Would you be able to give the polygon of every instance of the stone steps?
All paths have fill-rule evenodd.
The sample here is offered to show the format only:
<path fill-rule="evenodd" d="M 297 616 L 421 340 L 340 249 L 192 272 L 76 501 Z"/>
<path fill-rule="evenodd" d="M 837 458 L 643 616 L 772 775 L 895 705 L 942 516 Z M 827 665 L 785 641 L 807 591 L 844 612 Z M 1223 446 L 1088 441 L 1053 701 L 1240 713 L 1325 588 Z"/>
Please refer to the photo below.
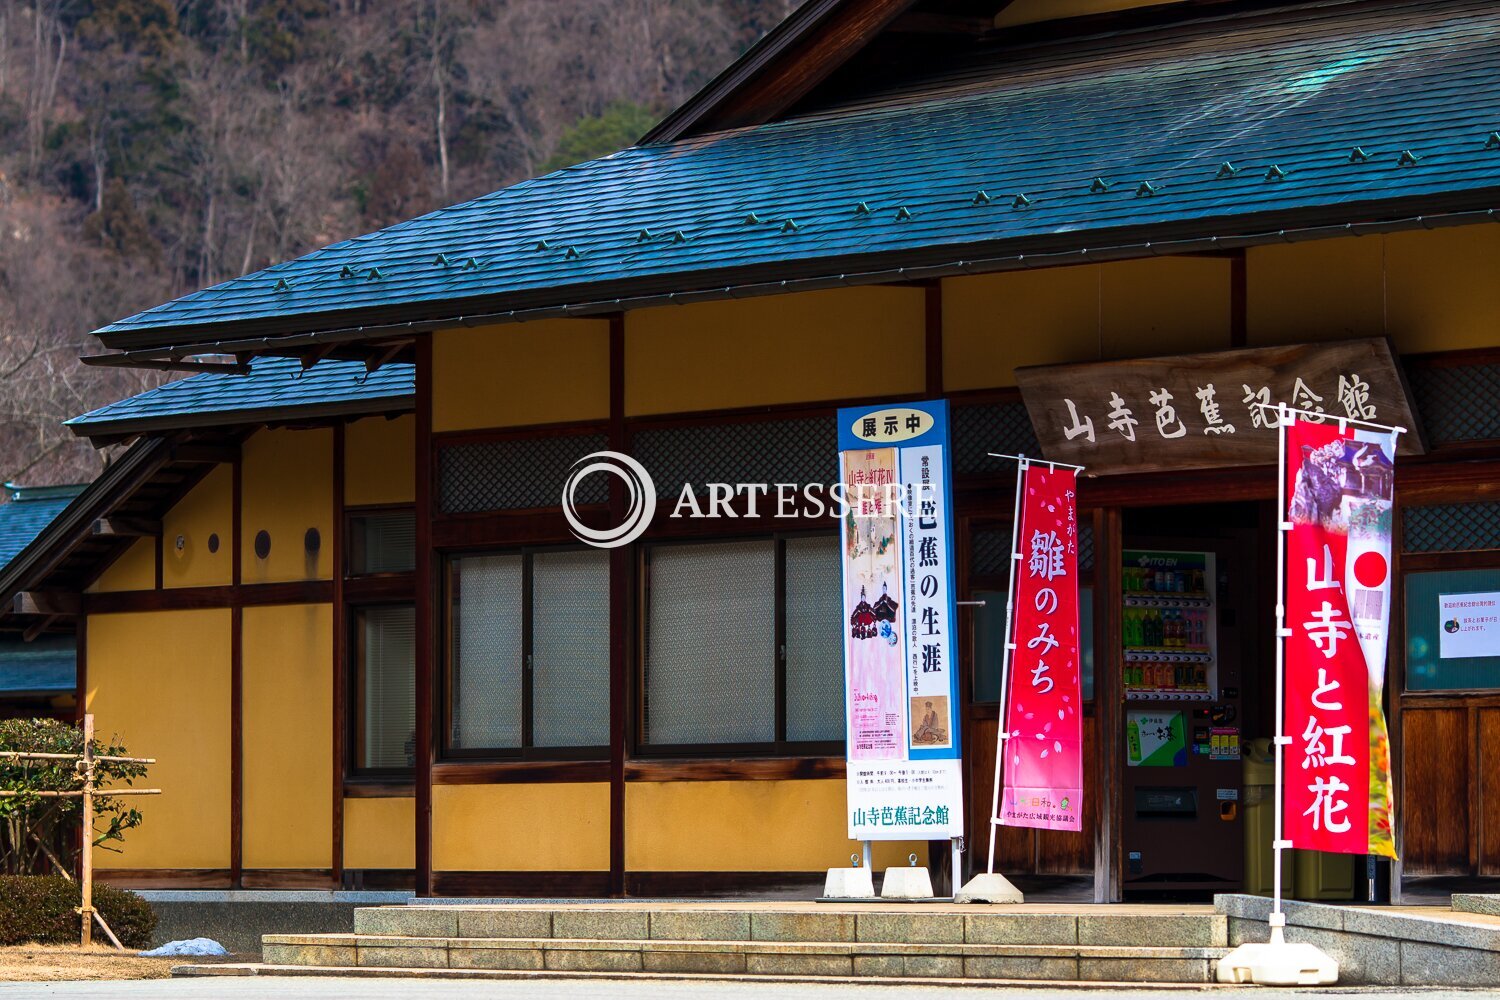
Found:
<path fill-rule="evenodd" d="M 789 977 L 948 979 L 1180 983 L 1212 983 L 1215 962 L 1228 951 L 1223 947 L 1151 947 L 1115 945 L 713 940 L 674 939 L 415 937 L 367 934 L 316 934 L 308 935 L 267 935 L 262 948 L 265 965 L 324 969 L 361 969 L 496 970 L 517 972 L 660 973 Z"/>
<path fill-rule="evenodd" d="M 266 934 L 258 974 L 336 974 L 340 970 L 389 970 L 392 974 L 475 975 L 664 975 L 987 982 L 1020 981 L 1200 984 L 1213 982 L 1217 960 L 1228 952 L 1228 918 L 1204 908 L 1096 909 L 985 907 L 924 904 L 682 904 L 641 902 L 609 904 L 414 905 L 361 908 L 354 913 L 354 933 Z"/>

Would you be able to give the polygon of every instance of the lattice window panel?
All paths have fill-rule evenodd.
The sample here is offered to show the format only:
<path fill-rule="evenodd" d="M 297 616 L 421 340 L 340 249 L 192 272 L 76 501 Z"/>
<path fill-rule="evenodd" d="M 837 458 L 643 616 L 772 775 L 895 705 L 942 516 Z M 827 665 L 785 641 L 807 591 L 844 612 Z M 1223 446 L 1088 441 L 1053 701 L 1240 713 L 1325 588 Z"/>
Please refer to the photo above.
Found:
<path fill-rule="evenodd" d="M 979 528 L 971 533 L 971 550 L 970 573 L 976 576 L 1003 577 L 1008 575 L 1007 558 L 1012 540 L 1010 527 Z M 1092 571 L 1094 563 L 1094 542 L 1092 522 L 1086 516 L 1079 519 L 1079 547 L 1078 562 L 1080 574 L 1086 574 Z"/>
<path fill-rule="evenodd" d="M 956 475 L 993 474 L 1005 471 L 1005 464 L 988 456 L 991 452 L 1040 456 L 1040 447 L 1024 404 L 1016 402 L 955 406 L 952 411 L 953 467 Z"/>
<path fill-rule="evenodd" d="M 1500 503 L 1493 502 L 1414 507 L 1403 509 L 1403 549 L 1408 552 L 1437 552 L 1500 549 Z"/>
<path fill-rule="evenodd" d="M 1500 439 L 1500 364 L 1457 366 L 1412 366 L 1407 375 L 1428 440 L 1435 444 Z"/>
<path fill-rule="evenodd" d="M 1007 577 L 1009 572 L 1008 560 L 1012 539 L 1012 534 L 1009 526 L 993 528 L 980 528 L 971 532 L 971 550 L 970 573 L 975 576 L 996 577 Z"/>
<path fill-rule="evenodd" d="M 695 492 L 704 492 L 706 482 L 757 483 L 831 484 L 838 480 L 837 423 L 832 416 L 700 426 L 691 425 L 643 430 L 633 436 L 632 452 L 652 476 L 659 498 L 674 498 L 680 494 L 683 483 L 692 483 Z"/>
<path fill-rule="evenodd" d="M 440 449 L 438 509 L 444 514 L 559 507 L 564 483 L 571 466 L 583 456 L 607 448 L 607 438 L 600 434 L 504 440 L 451 445 Z M 583 478 L 574 497 L 577 504 L 600 504 L 608 502 L 609 474 L 597 473 Z"/>

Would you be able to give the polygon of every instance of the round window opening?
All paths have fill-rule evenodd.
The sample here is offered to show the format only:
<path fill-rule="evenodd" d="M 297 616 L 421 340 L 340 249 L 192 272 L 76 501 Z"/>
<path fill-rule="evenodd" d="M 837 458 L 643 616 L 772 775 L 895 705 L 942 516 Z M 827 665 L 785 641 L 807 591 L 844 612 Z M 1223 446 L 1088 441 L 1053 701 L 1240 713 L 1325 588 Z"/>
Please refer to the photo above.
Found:
<path fill-rule="evenodd" d="M 215 533 L 211 533 L 207 540 L 207 548 L 210 553 L 216 553 L 219 548 L 219 536 Z"/>
<path fill-rule="evenodd" d="M 315 553 L 321 548 L 321 537 L 318 528 L 310 528 L 306 531 L 304 540 L 305 550 L 309 553 Z"/>
<path fill-rule="evenodd" d="M 254 541 L 254 551 L 257 557 L 264 560 L 268 557 L 271 547 L 271 538 L 267 530 L 260 530 L 256 535 Z"/>

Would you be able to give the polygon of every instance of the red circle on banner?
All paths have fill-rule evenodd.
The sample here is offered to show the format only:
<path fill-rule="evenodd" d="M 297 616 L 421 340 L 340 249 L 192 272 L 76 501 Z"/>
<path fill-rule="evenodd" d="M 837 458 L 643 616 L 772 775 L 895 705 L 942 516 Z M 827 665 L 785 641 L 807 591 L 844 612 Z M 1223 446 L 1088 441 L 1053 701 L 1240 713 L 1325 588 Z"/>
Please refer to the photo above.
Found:
<path fill-rule="evenodd" d="M 1355 558 L 1354 573 L 1357 581 L 1366 588 L 1376 588 L 1386 581 L 1388 573 L 1387 560 L 1380 552 L 1368 551 Z"/>

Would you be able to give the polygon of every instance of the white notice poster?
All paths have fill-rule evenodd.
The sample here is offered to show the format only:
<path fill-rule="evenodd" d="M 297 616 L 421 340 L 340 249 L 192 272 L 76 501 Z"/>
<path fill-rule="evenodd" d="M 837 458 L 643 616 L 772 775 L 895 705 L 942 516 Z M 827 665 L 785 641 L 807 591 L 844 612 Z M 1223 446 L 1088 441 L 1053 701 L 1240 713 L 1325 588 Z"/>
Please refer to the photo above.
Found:
<path fill-rule="evenodd" d="M 1439 595 L 1440 643 L 1440 658 L 1448 659 L 1500 656 L 1500 592 Z"/>

